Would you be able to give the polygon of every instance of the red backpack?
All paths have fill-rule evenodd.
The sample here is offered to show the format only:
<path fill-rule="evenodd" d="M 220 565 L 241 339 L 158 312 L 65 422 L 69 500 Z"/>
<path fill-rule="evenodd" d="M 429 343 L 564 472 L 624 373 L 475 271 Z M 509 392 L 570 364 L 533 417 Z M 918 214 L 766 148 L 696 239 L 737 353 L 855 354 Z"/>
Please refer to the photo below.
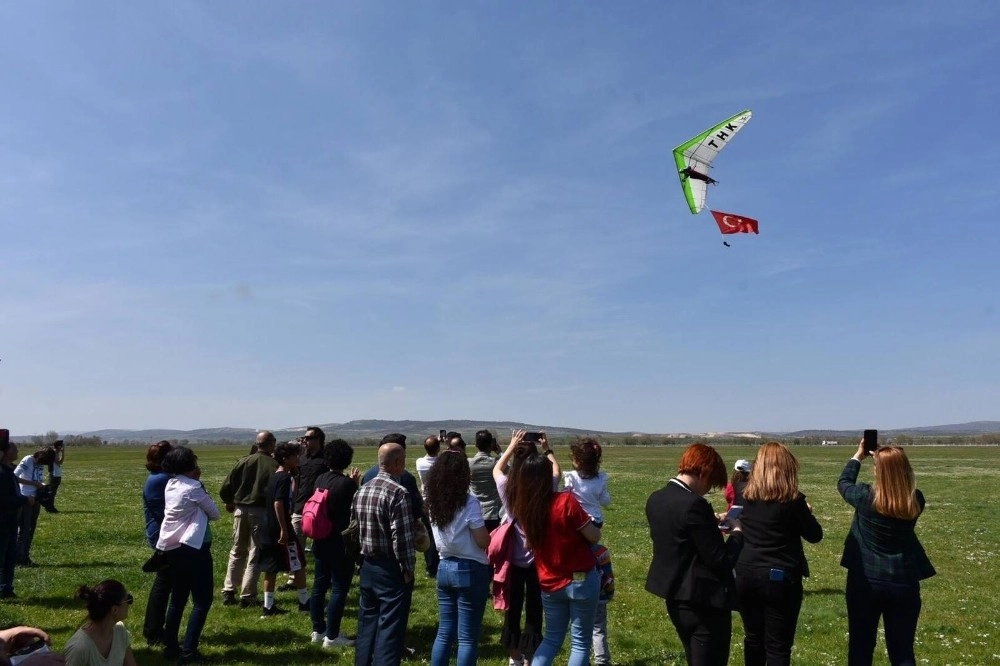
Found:
<path fill-rule="evenodd" d="M 328 500 L 329 490 L 325 488 L 316 488 L 314 492 L 304 505 L 302 516 L 302 529 L 304 534 L 315 541 L 326 539 L 332 535 L 334 526 L 329 517 L 328 508 Z"/>

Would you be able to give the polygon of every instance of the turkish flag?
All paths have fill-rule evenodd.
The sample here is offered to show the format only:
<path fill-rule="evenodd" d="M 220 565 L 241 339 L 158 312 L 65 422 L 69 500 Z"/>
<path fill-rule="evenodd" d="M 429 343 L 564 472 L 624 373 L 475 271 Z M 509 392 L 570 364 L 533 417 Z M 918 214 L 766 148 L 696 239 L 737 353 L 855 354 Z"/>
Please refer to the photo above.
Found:
<path fill-rule="evenodd" d="M 715 219 L 722 234 L 750 233 L 759 234 L 759 224 L 757 220 L 750 218 L 730 213 L 719 212 L 712 210 L 711 212 Z"/>

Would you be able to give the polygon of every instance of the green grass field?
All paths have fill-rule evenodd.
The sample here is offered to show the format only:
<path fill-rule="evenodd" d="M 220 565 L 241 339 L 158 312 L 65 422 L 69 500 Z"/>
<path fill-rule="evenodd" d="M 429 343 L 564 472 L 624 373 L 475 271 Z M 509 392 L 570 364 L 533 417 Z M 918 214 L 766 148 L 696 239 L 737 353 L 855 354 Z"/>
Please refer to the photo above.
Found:
<path fill-rule="evenodd" d="M 0 602 L 0 625 L 29 624 L 46 628 L 59 648 L 84 621 L 85 613 L 72 595 L 77 585 L 114 577 L 124 582 L 137 598 L 128 622 L 138 663 L 151 666 L 168 663 L 141 638 L 141 625 L 151 577 L 139 569 L 149 552 L 144 542 L 141 491 L 145 476 L 143 451 L 136 449 L 70 449 L 59 503 L 62 514 L 41 514 L 32 555 L 39 568 L 17 570 L 16 602 Z M 928 504 L 917 531 L 939 574 L 923 584 L 923 609 L 918 630 L 917 656 L 920 663 L 978 666 L 1000 662 L 998 619 L 1000 534 L 995 490 L 1000 486 L 1000 448 L 910 447 L 909 453 Z M 614 554 L 618 594 L 609 608 L 609 632 L 614 664 L 644 666 L 682 663 L 683 656 L 662 602 L 643 590 L 650 549 L 643 508 L 648 495 L 671 477 L 682 448 L 606 448 L 604 468 L 610 473 L 614 503 L 606 515 L 605 540 Z M 805 546 L 813 574 L 808 580 L 793 658 L 800 665 L 842 664 L 846 660 L 847 628 L 844 598 L 845 571 L 837 565 L 852 512 L 835 491 L 836 480 L 853 447 L 803 447 L 793 450 L 802 463 L 801 485 L 826 533 L 822 543 Z M 259 612 L 214 604 L 202 640 L 202 650 L 224 664 L 300 664 L 353 663 L 353 650 L 327 651 L 309 643 L 310 622 L 299 612 L 261 621 Z M 427 663 L 437 624 L 433 581 L 418 575 L 407 643 L 418 650 L 416 663 Z M 223 478 L 244 449 L 196 447 L 206 485 L 215 496 Z M 505 666 L 506 656 L 497 645 L 501 615 L 487 607 L 479 663 Z M 230 540 L 230 521 L 225 514 L 216 527 L 214 549 L 216 588 L 221 588 Z M 726 447 L 719 449 L 729 466 L 739 457 L 753 458 L 752 447 Z M 736 615 L 731 663 L 742 664 L 742 631 Z M 348 604 L 345 631 L 355 633 L 356 589 Z M 358 449 L 355 463 L 364 469 L 374 461 L 374 449 Z M 279 593 L 279 604 L 293 608 L 294 593 Z M 725 504 L 720 492 L 709 496 L 718 509 Z M 888 664 L 880 642 L 875 664 Z M 871 462 L 867 462 L 861 480 L 871 480 Z M 561 461 L 567 460 L 568 449 L 556 447 Z"/>

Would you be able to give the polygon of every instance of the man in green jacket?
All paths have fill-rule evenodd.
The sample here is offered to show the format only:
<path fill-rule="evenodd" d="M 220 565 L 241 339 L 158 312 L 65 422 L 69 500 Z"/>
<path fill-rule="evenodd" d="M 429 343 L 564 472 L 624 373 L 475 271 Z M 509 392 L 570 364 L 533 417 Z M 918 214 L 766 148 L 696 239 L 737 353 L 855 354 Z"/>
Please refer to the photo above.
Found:
<path fill-rule="evenodd" d="M 268 482 L 277 469 L 279 464 L 272 457 L 276 443 L 276 438 L 271 431 L 261 431 L 256 438 L 257 451 L 239 460 L 222 484 L 220 495 L 227 511 L 233 514 L 233 544 L 229 556 L 227 570 L 222 593 L 224 606 L 239 603 L 241 608 L 256 608 L 259 604 L 256 599 L 259 574 L 258 563 L 258 551 L 265 509 Z M 236 599 L 236 588 L 238 581 L 240 586 L 240 599 Z"/>

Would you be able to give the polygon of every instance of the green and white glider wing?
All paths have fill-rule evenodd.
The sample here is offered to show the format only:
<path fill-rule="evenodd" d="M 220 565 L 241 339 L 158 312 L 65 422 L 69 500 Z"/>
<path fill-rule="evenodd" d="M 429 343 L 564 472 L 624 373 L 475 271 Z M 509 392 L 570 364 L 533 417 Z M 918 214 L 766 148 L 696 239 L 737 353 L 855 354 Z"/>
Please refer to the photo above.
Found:
<path fill-rule="evenodd" d="M 733 137 L 750 121 L 752 114 L 748 108 L 722 122 L 675 148 L 673 153 L 681 184 L 691 212 L 696 215 L 704 208 L 707 192 L 707 182 L 694 178 L 682 173 L 687 168 L 703 175 L 708 176 L 712 162 Z"/>

